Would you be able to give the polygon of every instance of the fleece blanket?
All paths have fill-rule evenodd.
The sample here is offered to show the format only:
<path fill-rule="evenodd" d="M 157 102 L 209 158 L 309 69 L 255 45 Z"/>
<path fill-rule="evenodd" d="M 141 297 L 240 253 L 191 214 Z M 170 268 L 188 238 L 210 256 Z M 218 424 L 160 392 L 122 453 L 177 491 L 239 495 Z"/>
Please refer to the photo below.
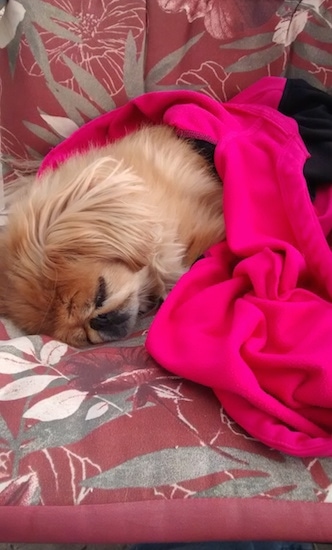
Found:
<path fill-rule="evenodd" d="M 278 108 L 286 86 L 286 79 L 270 77 L 262 80 L 238 95 L 232 101 L 222 104 L 202 94 L 190 91 L 154 92 L 138 97 L 127 104 L 88 123 L 51 151 L 45 159 L 40 170 L 53 169 L 73 152 L 85 150 L 87 144 L 102 145 L 121 136 L 143 124 L 167 124 L 176 128 L 179 134 L 215 144 L 214 162 L 223 184 L 226 239 L 208 251 L 177 284 L 157 314 L 148 335 L 146 346 L 151 355 L 168 370 L 213 389 L 226 412 L 251 435 L 268 445 L 285 452 L 301 456 L 332 456 L 332 257 L 329 243 L 332 215 L 330 186 L 317 190 L 314 205 L 311 200 L 304 175 L 304 167 L 309 156 L 294 119 L 279 113 Z"/>

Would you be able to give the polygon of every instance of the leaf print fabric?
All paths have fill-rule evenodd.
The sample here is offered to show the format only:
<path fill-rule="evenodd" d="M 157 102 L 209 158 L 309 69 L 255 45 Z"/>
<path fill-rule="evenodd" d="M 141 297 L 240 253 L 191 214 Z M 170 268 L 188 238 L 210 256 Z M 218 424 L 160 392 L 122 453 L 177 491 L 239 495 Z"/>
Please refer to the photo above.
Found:
<path fill-rule="evenodd" d="M 221 2 L 217 0 L 158 0 L 160 6 L 167 12 L 175 13 L 185 11 L 189 22 L 193 22 L 196 19 L 203 18 L 205 27 L 208 33 L 214 38 L 222 40 L 230 39 L 240 33 L 244 32 L 247 27 L 259 27 L 268 21 L 276 12 L 282 1 L 278 0 L 273 0 L 269 2 L 262 0 L 228 0 Z"/>
<path fill-rule="evenodd" d="M 332 540 L 330 513 L 332 477 L 332 459 L 299 459 L 286 456 L 255 441 L 226 415 L 212 391 L 172 375 L 158 366 L 143 347 L 152 317 L 142 317 L 135 333 L 128 340 L 78 351 L 43 335 L 23 335 L 7 320 L 0 321 L 0 530 L 2 541 L 46 542 L 44 540 L 110 542 L 171 540 L 235 539 Z M 263 76 L 273 75 L 303 78 L 322 89 L 332 88 L 332 0 L 223 0 L 9 0 L 0 22 L 0 134 L 4 181 L 10 178 L 10 158 L 38 159 L 87 121 L 147 91 L 185 88 L 200 91 L 217 100 L 226 101 Z M 5 223 L 5 215 L 0 213 L 0 224 Z"/>
<path fill-rule="evenodd" d="M 47 54 L 48 59 L 52 68 L 52 73 L 61 84 L 80 92 L 83 83 L 80 78 L 72 79 L 72 68 L 83 69 L 85 75 L 99 74 L 98 82 L 113 96 L 123 87 L 123 61 L 127 36 L 130 28 L 135 40 L 139 40 L 144 30 L 144 4 L 135 0 L 128 0 L 124 11 L 122 1 L 118 0 L 94 2 L 90 0 L 81 4 L 71 0 L 57 0 L 45 10 L 43 3 L 39 0 L 32 2 L 27 2 L 27 12 L 34 31 L 33 35 L 28 32 L 22 44 L 21 61 L 30 76 L 41 76 L 45 69 L 45 63 L 41 56 L 42 50 L 34 56 L 31 40 L 37 37 L 36 30 L 40 26 L 42 30 L 38 33 L 41 46 Z M 30 48 L 31 54 L 25 51 Z"/>
<path fill-rule="evenodd" d="M 4 48 L 14 39 L 18 26 L 24 18 L 25 12 L 24 7 L 19 3 L 14 0 L 9 0 L 5 11 L 2 15 L 0 19 L 0 48 Z M 4 6 L 0 5 L 0 9 Z"/>

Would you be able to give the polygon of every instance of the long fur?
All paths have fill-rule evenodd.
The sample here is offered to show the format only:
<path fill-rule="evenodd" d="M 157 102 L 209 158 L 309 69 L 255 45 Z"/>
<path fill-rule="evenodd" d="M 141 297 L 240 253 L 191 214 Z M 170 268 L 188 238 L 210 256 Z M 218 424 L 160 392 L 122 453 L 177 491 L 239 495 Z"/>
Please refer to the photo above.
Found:
<path fill-rule="evenodd" d="M 164 298 L 179 278 L 202 252 L 224 237 L 221 182 L 203 157 L 184 139 L 180 139 L 171 128 L 162 126 L 146 127 L 102 148 L 88 148 L 85 152 L 71 157 L 54 170 L 48 170 L 34 180 L 14 203 L 9 215 L 7 227 L 0 233 L 0 313 L 12 319 L 20 328 L 29 333 L 44 333 L 75 346 L 97 343 L 126 336 L 134 327 L 138 314 L 145 311 L 153 301 Z"/>

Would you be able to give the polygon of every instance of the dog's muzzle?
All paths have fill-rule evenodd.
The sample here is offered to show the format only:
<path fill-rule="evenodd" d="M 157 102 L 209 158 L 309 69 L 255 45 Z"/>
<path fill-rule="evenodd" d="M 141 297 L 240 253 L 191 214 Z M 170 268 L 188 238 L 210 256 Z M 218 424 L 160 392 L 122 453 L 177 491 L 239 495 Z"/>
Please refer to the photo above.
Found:
<path fill-rule="evenodd" d="M 112 339 L 123 338 L 127 335 L 131 327 L 130 318 L 131 320 L 131 315 L 126 312 L 121 312 L 113 311 L 107 313 L 101 314 L 94 318 L 90 320 L 90 327 L 94 330 L 108 337 L 111 337 Z"/>

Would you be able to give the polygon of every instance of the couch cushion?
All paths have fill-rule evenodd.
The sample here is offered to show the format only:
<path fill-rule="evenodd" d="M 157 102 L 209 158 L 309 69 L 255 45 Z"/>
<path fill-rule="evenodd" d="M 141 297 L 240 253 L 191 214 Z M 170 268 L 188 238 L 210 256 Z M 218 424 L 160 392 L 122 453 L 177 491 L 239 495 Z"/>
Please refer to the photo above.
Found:
<path fill-rule="evenodd" d="M 122 342 L 79 351 L 41 335 L 22 336 L 8 320 L 0 323 L 0 529 L 2 541 L 111 542 L 226 539 L 332 540 L 331 510 L 332 459 L 295 459 L 264 446 L 244 432 L 226 414 L 211 390 L 167 373 L 147 354 L 144 344 L 151 318 L 146 317 L 133 336 Z M 9 0 L 0 28 L 1 120 L 1 153 L 24 159 L 42 157 L 57 143 L 83 123 L 145 91 L 182 87 L 200 90 L 217 99 L 227 100 L 263 75 L 304 76 L 310 82 L 324 88 L 330 88 L 332 0 L 299 3 L 288 0 L 223 2 L 182 0 L 166 1 L 120 0 L 89 2 L 74 0 Z"/>

